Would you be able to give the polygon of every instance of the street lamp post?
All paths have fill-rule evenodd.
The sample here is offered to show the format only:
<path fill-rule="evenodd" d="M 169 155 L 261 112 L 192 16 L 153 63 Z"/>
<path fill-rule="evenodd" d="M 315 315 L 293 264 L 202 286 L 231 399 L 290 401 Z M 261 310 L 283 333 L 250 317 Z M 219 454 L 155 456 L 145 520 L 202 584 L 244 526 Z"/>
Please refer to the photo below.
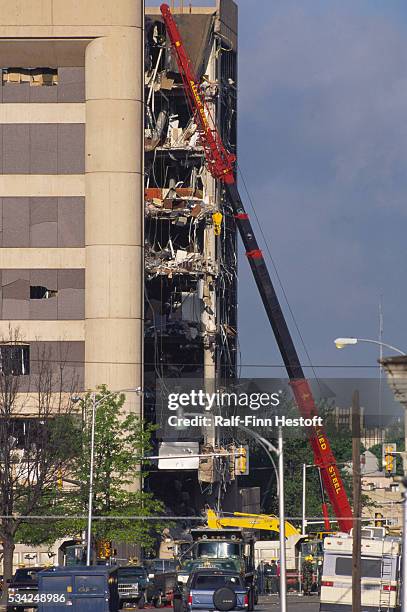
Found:
<path fill-rule="evenodd" d="M 285 530 L 285 512 L 284 489 L 284 468 L 283 445 L 282 427 L 280 425 L 278 433 L 278 456 L 279 478 L 279 521 L 280 557 L 280 604 L 281 612 L 286 612 L 287 606 L 286 581 L 286 553 Z"/>
<path fill-rule="evenodd" d="M 94 469 L 94 452 L 95 430 L 96 399 L 96 394 L 92 392 L 92 409 L 91 432 L 91 445 L 90 462 L 89 485 L 88 512 L 87 535 L 87 548 L 86 565 L 90 567 L 91 561 L 91 537 L 92 523 L 93 501 L 93 491 Z"/>
<path fill-rule="evenodd" d="M 278 486 L 279 508 L 279 532 L 280 554 L 280 612 L 287 612 L 286 567 L 286 553 L 285 530 L 285 513 L 284 490 L 284 461 L 283 440 L 282 427 L 278 427 L 278 446 L 277 448 L 270 442 L 252 430 L 240 424 L 239 428 L 243 430 L 256 439 L 265 448 L 269 451 L 274 452 L 278 458 Z M 274 467 L 274 462 L 272 462 Z"/>
<path fill-rule="evenodd" d="M 403 466 L 404 476 L 403 480 L 404 490 L 402 495 L 403 499 L 403 519 L 402 542 L 402 581 L 401 608 L 402 612 L 407 612 L 407 454 L 405 453 L 403 457 Z M 354 345 L 360 342 L 375 344 L 389 349 L 404 357 L 407 357 L 406 353 L 400 349 L 392 345 L 376 340 L 356 338 L 338 338 L 334 341 L 337 348 L 341 349 L 349 345 Z M 392 385 L 397 393 L 398 391 L 398 379 L 391 370 L 392 362 L 399 362 L 400 357 L 380 359 L 380 365 L 387 366 L 390 387 Z M 405 451 L 407 451 L 407 409 L 405 405 Z M 406 360 L 401 360 L 401 371 L 405 373 L 404 365 Z"/>
<path fill-rule="evenodd" d="M 307 466 L 304 462 L 303 466 L 302 475 L 302 527 L 301 532 L 303 536 L 305 535 L 306 521 L 306 514 L 305 516 L 306 510 L 306 470 Z"/>
<path fill-rule="evenodd" d="M 403 355 L 407 354 L 405 352 L 392 345 L 379 341 L 370 339 L 350 337 L 346 337 L 342 338 L 341 337 L 334 340 L 335 345 L 339 349 L 345 348 L 345 347 L 350 345 L 354 345 L 360 342 L 365 343 L 369 343 L 388 348 L 399 354 Z"/>
<path fill-rule="evenodd" d="M 109 392 L 101 397 L 97 402 L 96 399 L 96 392 L 92 392 L 91 396 L 92 400 L 91 434 L 90 462 L 89 473 L 89 486 L 88 509 L 87 532 L 87 542 L 86 565 L 91 566 L 91 549 L 92 527 L 93 505 L 94 463 L 95 432 L 96 410 L 99 404 L 109 398 L 109 397 L 118 393 L 129 392 L 141 393 L 142 389 L 138 387 L 136 388 L 128 388 Z M 75 402 L 83 399 L 79 397 L 74 397 L 71 399 Z"/>
<path fill-rule="evenodd" d="M 346 346 L 353 345 L 357 344 L 358 342 L 367 343 L 378 345 L 382 348 L 385 347 L 391 350 L 404 357 L 407 356 L 405 352 L 398 348 L 392 345 L 377 340 L 360 338 L 348 337 L 338 338 L 334 340 L 335 346 L 339 349 L 345 348 Z M 405 405 L 404 433 L 405 447 L 407 451 L 407 409 Z M 381 368 L 384 364 L 385 369 L 387 364 L 391 362 L 393 358 L 389 358 L 383 359 L 382 356 L 379 362 Z M 403 469 L 405 477 L 407 477 L 407 457 L 403 457 Z M 394 358 L 397 360 L 400 358 Z"/>
<path fill-rule="evenodd" d="M 402 574 L 401 605 L 401 612 L 407 612 L 407 478 L 404 476 L 403 481 L 404 489 L 402 494 L 403 500 L 403 520 L 402 543 Z"/>

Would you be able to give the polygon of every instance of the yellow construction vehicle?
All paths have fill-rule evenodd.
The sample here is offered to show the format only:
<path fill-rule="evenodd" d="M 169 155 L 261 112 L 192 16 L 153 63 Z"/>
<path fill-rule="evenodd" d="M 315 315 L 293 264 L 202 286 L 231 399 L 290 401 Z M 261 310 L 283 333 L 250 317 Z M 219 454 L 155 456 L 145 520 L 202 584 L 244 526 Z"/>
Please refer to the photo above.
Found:
<path fill-rule="evenodd" d="M 236 512 L 229 516 L 223 516 L 217 515 L 215 511 L 211 509 L 207 509 L 207 523 L 209 528 L 214 529 L 229 527 L 236 527 L 244 529 L 255 529 L 279 532 L 279 519 L 276 515 L 254 514 L 242 513 Z M 298 529 L 288 521 L 285 521 L 285 533 L 286 537 L 301 535 Z"/>
<path fill-rule="evenodd" d="M 300 531 L 289 522 L 285 520 L 286 551 L 287 583 L 288 588 L 298 588 L 298 580 L 301 562 L 306 556 L 312 554 L 315 561 L 315 573 L 323 554 L 322 547 L 323 538 L 328 532 L 319 532 L 313 535 L 301 535 Z M 206 510 L 207 524 L 210 529 L 233 528 L 279 532 L 279 518 L 274 515 L 240 513 L 236 512 L 227 516 L 219 515 L 211 509 Z M 271 558 L 279 558 L 279 542 L 271 540 L 260 540 L 255 543 L 255 560 L 256 566 L 265 560 L 270 561 Z"/>

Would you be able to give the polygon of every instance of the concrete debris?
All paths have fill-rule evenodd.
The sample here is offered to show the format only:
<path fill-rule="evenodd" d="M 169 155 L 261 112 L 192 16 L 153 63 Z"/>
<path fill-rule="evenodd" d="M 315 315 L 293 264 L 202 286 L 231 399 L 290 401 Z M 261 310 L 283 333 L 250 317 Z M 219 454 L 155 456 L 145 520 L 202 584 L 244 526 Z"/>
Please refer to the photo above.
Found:
<path fill-rule="evenodd" d="M 216 274 L 218 267 L 214 261 L 207 262 L 200 253 L 189 252 L 179 249 L 175 251 L 175 258 L 173 255 L 169 246 L 158 252 L 154 251 L 151 246 L 147 244 L 145 255 L 145 267 L 149 279 L 159 276 L 165 275 L 171 278 L 175 275 L 191 274 L 196 275 L 207 273 Z"/>
<path fill-rule="evenodd" d="M 147 115 L 150 124 L 150 128 L 146 130 L 145 137 L 145 151 L 152 151 L 164 142 L 168 123 L 168 112 L 163 110 L 159 114 L 154 126 L 154 121 L 150 108 L 149 110 L 148 106 Z"/>
<path fill-rule="evenodd" d="M 213 483 L 221 481 L 225 482 L 229 482 L 235 478 L 234 469 L 234 463 L 230 456 L 231 449 L 226 450 L 224 447 L 214 447 L 210 444 L 206 444 L 201 447 L 201 454 L 207 454 L 209 455 L 215 453 L 219 455 L 218 457 L 211 456 L 205 457 L 200 457 L 199 461 L 198 478 L 199 482 L 204 483 Z"/>
<path fill-rule="evenodd" d="M 201 191 L 184 188 L 180 188 L 169 190 L 150 188 L 145 190 L 145 211 L 146 217 L 171 217 L 178 226 L 187 224 L 182 219 L 191 217 L 198 222 L 207 216 L 212 215 L 215 209 L 213 204 L 203 200 L 203 195 Z"/>

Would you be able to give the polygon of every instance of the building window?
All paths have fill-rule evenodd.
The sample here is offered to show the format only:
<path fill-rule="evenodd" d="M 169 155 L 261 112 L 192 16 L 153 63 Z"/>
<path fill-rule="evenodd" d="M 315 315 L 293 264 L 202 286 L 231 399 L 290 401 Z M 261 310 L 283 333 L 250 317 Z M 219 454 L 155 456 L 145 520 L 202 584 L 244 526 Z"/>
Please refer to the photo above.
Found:
<path fill-rule="evenodd" d="M 10 375 L 15 376 L 28 375 L 30 371 L 30 359 L 29 344 L 17 344 L 5 343 L 0 345 L 0 367 L 2 375 Z"/>
<path fill-rule="evenodd" d="M 32 86 L 52 86 L 58 84 L 58 73 L 57 69 L 46 67 L 32 68 L 10 67 L 2 69 L 2 81 L 3 85 L 8 84 L 18 84 L 28 82 Z"/>
<path fill-rule="evenodd" d="M 56 296 L 58 292 L 57 290 L 51 290 L 44 286 L 30 286 L 30 299 L 49 299 Z"/>

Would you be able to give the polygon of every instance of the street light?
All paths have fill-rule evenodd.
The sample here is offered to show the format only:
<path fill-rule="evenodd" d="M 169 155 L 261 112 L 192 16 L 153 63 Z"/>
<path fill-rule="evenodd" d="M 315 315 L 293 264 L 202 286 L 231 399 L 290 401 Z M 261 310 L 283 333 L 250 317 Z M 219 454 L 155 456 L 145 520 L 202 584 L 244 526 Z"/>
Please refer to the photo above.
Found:
<path fill-rule="evenodd" d="M 89 486 L 88 509 L 87 534 L 87 548 L 86 565 L 91 566 L 91 542 L 92 524 L 93 502 L 94 465 L 94 453 L 95 431 L 95 419 L 97 406 L 111 396 L 118 393 L 129 392 L 142 393 L 141 387 L 135 388 L 128 388 L 115 391 L 111 391 L 104 395 L 96 402 L 96 392 L 91 392 L 92 404 L 91 433 L 90 466 L 89 471 Z M 84 398 L 76 396 L 71 399 L 74 403 Z"/>
<path fill-rule="evenodd" d="M 345 346 L 354 345 L 360 342 L 364 343 L 368 343 L 375 344 L 379 346 L 388 348 L 398 353 L 398 354 L 405 355 L 406 353 L 398 348 L 386 343 L 379 341 L 370 339 L 347 337 L 341 338 L 341 337 L 334 340 L 337 349 L 341 349 L 347 347 Z"/>
<path fill-rule="evenodd" d="M 403 499 L 403 512 L 402 555 L 402 584 L 407 586 L 407 474 L 407 457 L 403 456 L 404 470 L 404 478 L 403 480 L 404 490 L 402 495 Z M 406 353 L 394 346 L 377 340 L 354 338 L 338 338 L 334 341 L 337 348 L 341 349 L 348 345 L 353 345 L 362 342 L 379 345 L 380 348 L 385 347 L 405 357 L 406 357 Z M 402 595 L 401 608 L 402 612 L 407 612 L 407 588 L 402 588 Z M 407 450 L 407 410 L 405 413 L 405 447 Z M 380 359 L 380 365 L 382 366 L 384 360 Z M 396 360 L 401 358 L 393 358 Z"/>
<path fill-rule="evenodd" d="M 279 513 L 279 531 L 280 553 L 280 612 L 287 612 L 286 572 L 286 553 L 285 530 L 284 486 L 284 464 L 282 427 L 278 427 L 278 447 L 276 448 L 272 443 L 261 436 L 256 432 L 240 424 L 239 428 L 243 430 L 253 437 L 265 448 L 269 451 L 273 452 L 277 455 L 278 459 Z M 274 461 L 272 460 L 273 465 L 275 469 Z"/>

